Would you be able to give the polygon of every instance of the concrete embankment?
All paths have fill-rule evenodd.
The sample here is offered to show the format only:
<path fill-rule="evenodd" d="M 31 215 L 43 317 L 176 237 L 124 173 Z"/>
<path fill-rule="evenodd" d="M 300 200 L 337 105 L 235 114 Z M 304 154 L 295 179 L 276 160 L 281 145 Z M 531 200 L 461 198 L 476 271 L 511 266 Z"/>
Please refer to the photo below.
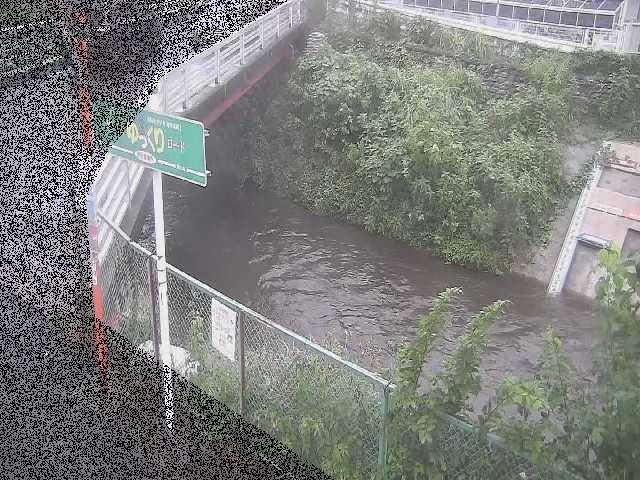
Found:
<path fill-rule="evenodd" d="M 569 228 L 578 199 L 579 193 L 577 193 L 558 214 L 551 224 L 548 241 L 534 250 L 529 258 L 523 258 L 521 263 L 514 266 L 514 273 L 536 280 L 547 285 L 551 278 L 567 232 Z M 598 138 L 598 133 L 589 129 L 584 129 L 577 133 L 572 144 L 565 146 L 565 157 L 564 172 L 567 177 L 575 176 L 593 157 L 598 151 L 601 144 Z"/>
<path fill-rule="evenodd" d="M 584 212 L 580 215 L 574 215 L 578 198 L 573 199 L 553 224 L 549 242 L 536 251 L 531 262 L 516 266 L 516 272 L 549 284 L 554 276 L 562 278 L 560 286 L 551 293 L 562 291 L 588 298 L 594 298 L 596 284 L 603 274 L 598 258 L 600 248 L 611 246 L 621 251 L 623 258 L 640 248 L 640 143 L 628 142 L 609 142 L 610 151 L 597 182 L 586 187 L 584 206 Z M 595 154 L 596 144 L 583 144 L 569 149 L 567 154 L 569 168 L 575 165 L 581 154 L 585 160 L 591 148 Z M 568 257 L 568 261 L 563 263 L 557 260 L 564 255 Z"/>

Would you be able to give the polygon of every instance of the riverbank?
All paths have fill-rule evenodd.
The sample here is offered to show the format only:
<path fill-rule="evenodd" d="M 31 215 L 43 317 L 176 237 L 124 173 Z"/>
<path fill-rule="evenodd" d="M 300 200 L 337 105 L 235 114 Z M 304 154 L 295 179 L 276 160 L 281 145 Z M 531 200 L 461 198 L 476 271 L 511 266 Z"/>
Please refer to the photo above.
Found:
<path fill-rule="evenodd" d="M 577 197 L 600 144 L 616 131 L 637 129 L 634 122 L 604 122 L 605 113 L 616 109 L 610 95 L 603 94 L 602 74 L 609 59 L 574 58 L 524 47 L 490 44 L 480 36 L 475 43 L 462 36 L 456 51 L 453 34 L 420 24 L 398 33 L 386 18 L 369 28 L 322 26 L 326 40 L 324 48 L 302 56 L 292 70 L 267 87 L 273 99 L 270 103 L 260 99 L 251 105 L 254 121 L 247 129 L 250 177 L 264 188 L 292 199 L 315 213 L 337 217 L 381 235 L 402 240 L 412 246 L 427 249 L 448 262 L 500 273 L 511 271 L 547 283 Z M 617 97 L 640 96 L 640 90 L 631 89 L 614 92 Z M 610 68 L 612 82 L 608 87 L 615 87 L 616 68 Z M 432 44 L 440 32 L 439 46 Z M 618 70 L 627 68 L 623 61 Z"/>

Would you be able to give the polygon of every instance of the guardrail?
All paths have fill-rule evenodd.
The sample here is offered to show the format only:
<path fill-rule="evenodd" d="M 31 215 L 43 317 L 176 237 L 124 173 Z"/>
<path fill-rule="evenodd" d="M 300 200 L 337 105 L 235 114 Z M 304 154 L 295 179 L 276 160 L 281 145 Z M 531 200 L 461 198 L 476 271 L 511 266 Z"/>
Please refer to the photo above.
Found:
<path fill-rule="evenodd" d="M 213 45 L 165 75 L 161 91 L 165 111 L 174 113 L 183 112 L 192 106 L 196 97 L 208 88 L 214 88 L 222 83 L 240 68 L 247 64 L 263 50 L 277 43 L 282 37 L 303 23 L 302 4 L 304 0 L 290 0 L 247 25 L 224 40 Z"/>

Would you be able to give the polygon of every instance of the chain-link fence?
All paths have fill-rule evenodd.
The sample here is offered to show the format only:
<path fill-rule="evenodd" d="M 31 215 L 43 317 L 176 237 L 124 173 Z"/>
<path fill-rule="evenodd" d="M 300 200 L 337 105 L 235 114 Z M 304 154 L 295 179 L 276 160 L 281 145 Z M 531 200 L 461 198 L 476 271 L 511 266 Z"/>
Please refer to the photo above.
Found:
<path fill-rule="evenodd" d="M 355 470 L 367 474 L 362 478 L 369 478 L 375 474 L 380 460 L 380 445 L 382 433 L 385 381 L 342 360 L 334 354 L 285 329 L 174 268 L 169 265 L 167 274 L 170 334 L 172 344 L 189 351 L 192 361 L 198 362 L 197 371 L 189 379 L 213 396 L 283 442 L 307 460 L 331 473 L 330 459 L 341 450 L 350 451 L 350 464 Z M 217 322 L 227 322 L 227 335 L 223 339 L 219 334 Z"/>
<path fill-rule="evenodd" d="M 168 264 L 167 275 L 169 331 L 173 369 L 250 421 L 284 443 L 303 458 L 338 478 L 359 479 L 392 478 L 386 463 L 395 450 L 386 435 L 392 416 L 393 385 L 382 378 L 301 337 L 209 287 Z M 123 232 L 105 220 L 99 223 L 112 239 L 99 256 L 101 266 L 99 283 L 102 289 L 106 324 L 149 353 L 157 351 L 160 336 L 155 321 L 155 256 L 130 240 Z M 442 422 L 433 435 L 438 449 L 444 453 L 448 479 L 568 479 L 574 477 L 540 469 L 527 459 L 515 454 L 496 437 L 480 434 L 473 426 L 442 414 Z"/>
<path fill-rule="evenodd" d="M 101 268 L 98 280 L 102 294 L 105 324 L 124 336 L 132 343 L 137 346 L 152 339 L 153 317 L 152 291 L 151 287 L 153 279 L 152 274 L 153 261 L 151 253 L 131 242 L 120 233 L 113 229 L 104 220 L 99 222 L 99 229 L 103 231 L 106 240 L 102 245 L 102 250 L 99 254 L 99 260 Z"/>

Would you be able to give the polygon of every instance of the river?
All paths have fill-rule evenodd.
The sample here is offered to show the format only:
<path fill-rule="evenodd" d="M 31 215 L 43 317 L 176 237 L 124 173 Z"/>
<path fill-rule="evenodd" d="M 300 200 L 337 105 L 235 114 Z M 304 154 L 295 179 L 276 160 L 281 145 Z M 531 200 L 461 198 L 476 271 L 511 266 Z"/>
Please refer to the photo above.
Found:
<path fill-rule="evenodd" d="M 396 241 L 379 237 L 336 219 L 317 216 L 248 182 L 243 185 L 233 174 L 220 171 L 211 176 L 206 189 L 167 177 L 164 182 L 168 261 L 204 283 L 258 310 L 270 318 L 302 335 L 321 343 L 331 335 L 347 347 L 347 357 L 372 368 L 387 366 L 396 346 L 415 335 L 417 319 L 428 310 L 436 295 L 448 287 L 461 286 L 465 294 L 452 306 L 452 324 L 443 334 L 427 369 L 433 369 L 454 344 L 470 314 L 498 299 L 510 300 L 506 314 L 491 328 L 489 347 L 482 361 L 483 392 L 474 404 L 481 405 L 507 375 L 532 375 L 543 348 L 543 332 L 551 323 L 564 342 L 564 347 L 579 367 L 589 368 L 593 339 L 598 333 L 590 304 L 571 296 L 547 297 L 544 284 L 513 275 L 496 276 L 446 264 L 437 258 Z M 148 203 L 140 237 L 148 242 L 152 233 L 152 209 Z"/>

